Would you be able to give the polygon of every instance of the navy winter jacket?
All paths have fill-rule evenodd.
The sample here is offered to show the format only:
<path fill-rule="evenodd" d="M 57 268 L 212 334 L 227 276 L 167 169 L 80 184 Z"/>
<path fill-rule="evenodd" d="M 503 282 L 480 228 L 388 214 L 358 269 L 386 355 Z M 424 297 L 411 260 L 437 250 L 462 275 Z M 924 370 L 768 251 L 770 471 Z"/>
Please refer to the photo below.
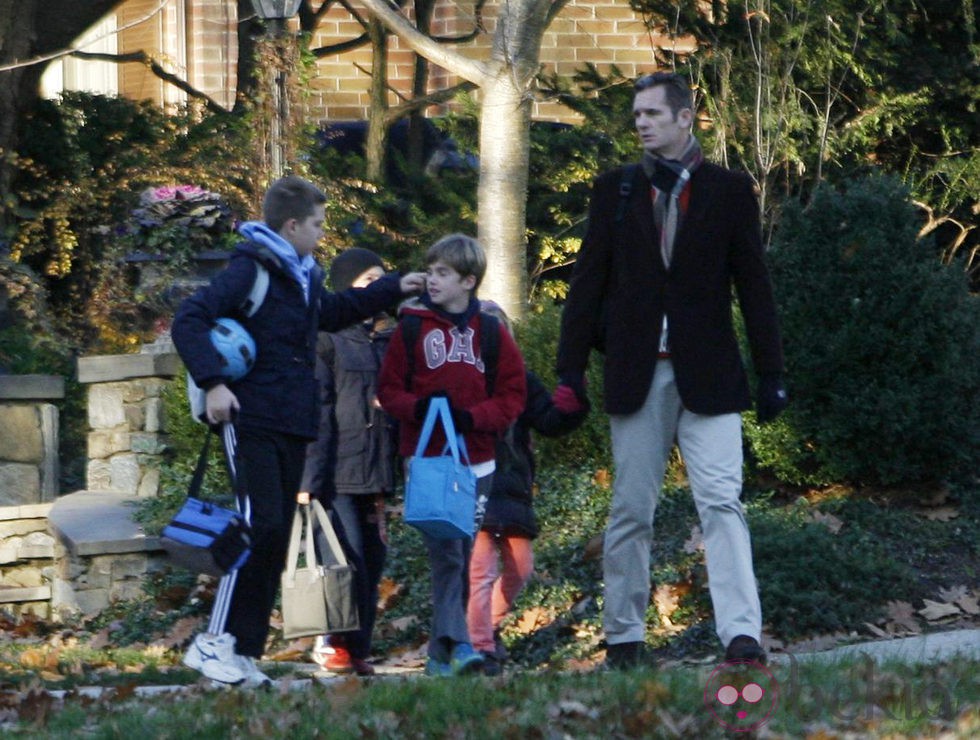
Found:
<path fill-rule="evenodd" d="M 532 371 L 526 371 L 527 397 L 525 409 L 504 436 L 498 439 L 496 447 L 496 467 L 481 529 L 492 533 L 533 538 L 539 533 L 533 506 L 533 488 L 536 467 L 533 453 L 531 434 L 532 429 L 548 437 L 558 437 L 572 432 L 582 424 L 588 413 L 588 407 L 570 414 L 563 413 L 554 405 L 550 392 Z"/>
<path fill-rule="evenodd" d="M 256 360 L 253 369 L 242 380 L 226 383 L 241 405 L 237 423 L 242 427 L 260 429 L 314 439 L 317 435 L 320 407 L 314 370 L 318 331 L 336 331 L 396 305 L 401 296 L 398 275 L 388 275 L 363 288 L 332 294 L 323 286 L 323 271 L 317 266 L 310 274 L 309 304 L 305 299 L 300 285 L 271 250 L 254 242 L 245 242 L 237 247 L 227 268 L 179 305 L 172 327 L 172 334 L 177 350 L 198 387 L 208 389 L 226 381 L 222 376 L 220 358 L 209 339 L 210 329 L 219 317 L 237 319 L 255 340 Z M 269 288 L 261 307 L 252 317 L 245 318 L 239 309 L 252 289 L 257 273 L 257 260 L 269 270 Z"/>

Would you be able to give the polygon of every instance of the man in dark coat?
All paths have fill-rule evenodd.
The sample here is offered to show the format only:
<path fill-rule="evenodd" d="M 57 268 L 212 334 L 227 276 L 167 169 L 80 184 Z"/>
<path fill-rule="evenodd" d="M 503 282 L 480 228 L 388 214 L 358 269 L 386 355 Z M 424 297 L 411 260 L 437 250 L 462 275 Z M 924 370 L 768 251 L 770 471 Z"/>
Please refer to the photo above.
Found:
<path fill-rule="evenodd" d="M 557 361 L 560 383 L 583 396 L 585 367 L 592 347 L 604 349 L 605 410 L 609 413 L 616 474 L 611 511 L 604 542 L 604 622 L 610 667 L 627 667 L 641 659 L 649 594 L 649 563 L 654 514 L 668 456 L 675 440 L 681 449 L 703 528 L 709 580 L 717 631 L 729 660 L 765 661 L 760 639 L 761 612 L 753 568 L 749 534 L 740 503 L 742 456 L 740 412 L 751 407 L 749 386 L 732 321 L 732 285 L 737 293 L 759 382 L 756 413 L 760 421 L 769 421 L 788 401 L 782 383 L 783 361 L 775 307 L 762 247 L 759 209 L 750 178 L 703 161 L 699 144 L 690 132 L 694 114 L 690 88 L 681 76 L 658 72 L 635 82 L 634 121 L 645 152 L 641 164 L 612 171 L 597 179 L 591 196 L 589 225 L 575 268 L 563 314 Z"/>

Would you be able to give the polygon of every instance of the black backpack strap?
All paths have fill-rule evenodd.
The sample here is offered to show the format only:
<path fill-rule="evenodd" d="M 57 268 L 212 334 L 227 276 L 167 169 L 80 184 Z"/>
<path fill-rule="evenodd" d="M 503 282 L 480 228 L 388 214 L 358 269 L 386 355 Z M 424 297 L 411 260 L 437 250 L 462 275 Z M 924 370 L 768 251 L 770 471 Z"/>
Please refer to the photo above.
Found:
<path fill-rule="evenodd" d="M 402 338 L 404 342 L 406 353 L 406 389 L 411 390 L 414 376 L 415 366 L 415 356 L 414 349 L 419 337 L 421 326 L 421 317 L 415 314 L 409 314 L 402 315 L 401 324 Z"/>
<path fill-rule="evenodd" d="M 623 166 L 619 190 L 619 199 L 615 219 L 618 224 L 624 221 L 629 200 L 632 194 L 633 184 L 640 165 L 636 163 Z"/>
<path fill-rule="evenodd" d="M 484 363 L 486 390 L 488 396 L 493 396 L 496 382 L 500 350 L 500 323 L 496 317 L 480 311 L 481 357 Z"/>
<path fill-rule="evenodd" d="M 480 354 L 484 363 L 485 381 L 488 396 L 492 396 L 495 388 L 500 350 L 500 324 L 496 317 L 480 311 L 479 317 L 480 323 Z M 421 329 L 421 317 L 414 314 L 405 314 L 401 320 L 402 337 L 406 352 L 406 389 L 411 390 L 415 369 L 415 354 L 414 349 L 419 337 Z"/>

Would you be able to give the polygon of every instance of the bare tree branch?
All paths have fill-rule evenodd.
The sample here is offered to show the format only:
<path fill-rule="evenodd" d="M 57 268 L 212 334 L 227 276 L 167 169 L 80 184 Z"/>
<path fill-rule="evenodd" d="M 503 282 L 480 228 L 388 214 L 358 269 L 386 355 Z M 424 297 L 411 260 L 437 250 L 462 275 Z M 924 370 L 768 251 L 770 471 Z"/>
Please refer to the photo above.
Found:
<path fill-rule="evenodd" d="M 157 6 L 142 16 L 126 24 L 88 40 L 83 46 L 77 46 L 38 56 L 28 60 L 14 62 L 4 65 L 0 65 L 0 72 L 46 63 L 59 58 L 80 54 L 82 49 L 106 38 L 144 23 L 159 13 L 167 4 L 170 0 L 160 0 Z"/>
<path fill-rule="evenodd" d="M 476 85 L 468 80 L 424 96 L 405 101 L 403 104 L 389 108 L 386 118 L 386 123 L 393 123 L 411 112 L 448 101 L 460 93 L 475 89 Z"/>
<path fill-rule="evenodd" d="M 144 51 L 139 51 L 123 54 L 96 53 L 77 51 L 71 52 L 71 56 L 84 59 L 107 61 L 118 63 L 137 62 L 148 66 L 155 76 L 183 91 L 193 98 L 204 101 L 208 110 L 215 113 L 225 113 L 229 111 L 206 94 L 198 90 L 181 78 L 165 70 L 160 64 Z"/>
<path fill-rule="evenodd" d="M 327 46 L 310 49 L 310 51 L 315 57 L 320 58 L 346 52 L 360 47 L 369 42 L 369 37 L 366 32 L 355 38 Z"/>
<path fill-rule="evenodd" d="M 385 0 L 362 0 L 365 6 L 390 30 L 398 35 L 416 52 L 426 57 L 434 63 L 477 85 L 481 85 L 489 74 L 484 63 L 470 59 L 457 52 L 452 51 L 432 38 L 422 33 Z"/>

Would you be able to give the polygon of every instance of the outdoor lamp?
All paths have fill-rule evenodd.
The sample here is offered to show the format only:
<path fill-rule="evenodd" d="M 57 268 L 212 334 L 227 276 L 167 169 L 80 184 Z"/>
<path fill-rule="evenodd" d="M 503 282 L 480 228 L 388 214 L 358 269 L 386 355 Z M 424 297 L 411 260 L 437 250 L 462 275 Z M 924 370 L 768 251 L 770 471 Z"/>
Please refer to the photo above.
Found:
<path fill-rule="evenodd" d="M 265 20 L 279 20 L 294 17 L 297 13 L 302 0 L 252 0 L 252 4 L 255 11 L 258 16 Z"/>

